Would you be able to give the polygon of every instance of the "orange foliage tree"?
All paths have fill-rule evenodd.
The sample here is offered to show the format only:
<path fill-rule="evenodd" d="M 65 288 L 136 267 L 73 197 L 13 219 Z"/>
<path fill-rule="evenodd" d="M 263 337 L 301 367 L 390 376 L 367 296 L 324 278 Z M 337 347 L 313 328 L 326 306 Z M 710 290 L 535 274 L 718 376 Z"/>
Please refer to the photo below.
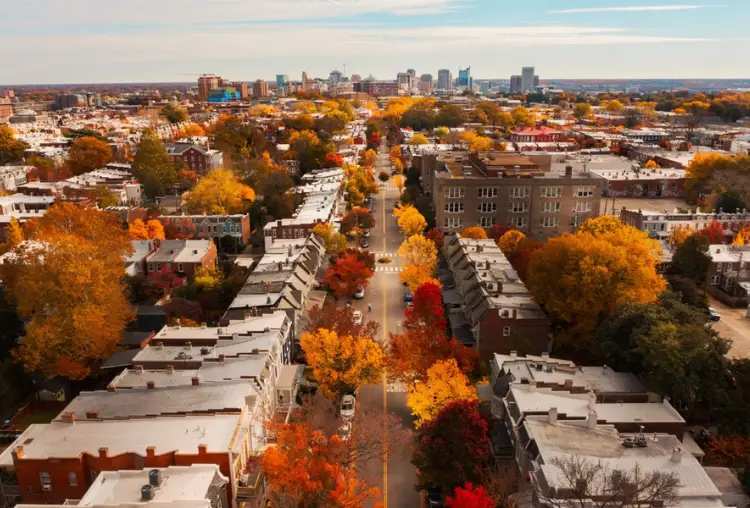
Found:
<path fill-rule="evenodd" d="M 478 226 L 472 226 L 465 229 L 460 233 L 462 238 L 474 239 L 475 240 L 487 239 L 488 237 L 486 231 L 482 228 Z"/>
<path fill-rule="evenodd" d="M 357 253 L 350 249 L 340 255 L 331 258 L 329 262 L 329 266 L 324 275 L 324 280 L 329 286 L 337 297 L 353 296 L 360 288 L 365 288 L 368 284 L 374 273 L 374 261 L 371 254 L 366 255 Z"/>
<path fill-rule="evenodd" d="M 27 241 L 14 249 L 12 257 L 2 265 L 2 278 L 6 285 L 5 296 L 14 302 L 20 315 L 28 321 L 24 341 L 13 353 L 14 358 L 24 365 L 24 370 L 46 376 L 62 375 L 72 379 L 82 379 L 88 375 L 91 368 L 107 358 L 115 349 L 131 313 L 131 308 L 125 296 L 122 259 L 133 251 L 130 240 L 116 215 L 93 208 L 83 207 L 68 203 L 61 203 L 50 208 L 44 216 L 26 225 Z"/>
<path fill-rule="evenodd" d="M 165 233 L 164 228 L 160 222 L 154 219 L 150 220 L 145 223 L 140 219 L 136 219 L 128 226 L 128 232 L 132 240 L 136 240 L 165 239 Z"/>
<path fill-rule="evenodd" d="M 112 152 L 109 144 L 95 137 L 82 137 L 75 140 L 68 151 L 67 158 L 67 162 L 73 174 L 76 175 L 103 168 L 112 158 Z"/>

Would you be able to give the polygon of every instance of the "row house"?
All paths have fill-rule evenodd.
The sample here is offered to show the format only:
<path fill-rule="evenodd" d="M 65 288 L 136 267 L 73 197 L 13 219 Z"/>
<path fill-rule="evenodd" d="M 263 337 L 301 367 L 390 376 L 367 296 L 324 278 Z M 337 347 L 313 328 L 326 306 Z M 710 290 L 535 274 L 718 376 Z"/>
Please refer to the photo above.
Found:
<path fill-rule="evenodd" d="M 721 210 L 708 212 L 701 212 L 700 207 L 693 211 L 680 211 L 674 208 L 671 213 L 667 210 L 660 211 L 637 209 L 639 210 L 623 208 L 620 213 L 620 219 L 625 223 L 631 225 L 637 229 L 648 232 L 651 237 L 662 238 L 668 238 L 675 230 L 684 229 L 693 232 L 701 230 L 716 222 L 721 223 L 726 238 L 731 239 L 744 227 L 750 225 L 750 214 L 746 209 L 733 213 L 725 213 Z"/>
<path fill-rule="evenodd" d="M 725 294 L 737 300 L 730 303 L 740 305 L 744 307 L 750 303 L 750 245 L 739 246 L 720 244 L 709 245 L 708 254 L 712 260 L 708 272 L 708 282 L 712 288 L 719 289 Z M 717 296 L 716 292 L 712 293 Z"/>
<path fill-rule="evenodd" d="M 55 202 L 56 198 L 52 196 L 30 196 L 22 194 L 14 194 L 7 196 L 0 196 L 0 242 L 5 241 L 5 233 L 12 219 L 16 219 L 21 225 L 30 219 L 41 217 Z"/>
<path fill-rule="evenodd" d="M 178 234 L 198 239 L 232 237 L 239 246 L 245 245 L 249 242 L 251 231 L 249 215 L 245 214 L 236 214 L 232 215 L 165 215 L 157 217 L 166 230 L 171 228 Z"/>
<path fill-rule="evenodd" d="M 155 248 L 148 253 L 143 261 L 146 267 L 147 274 L 164 270 L 192 280 L 198 267 L 211 268 L 216 267 L 217 251 L 214 241 L 208 240 L 153 240 Z"/>
<path fill-rule="evenodd" d="M 224 164 L 223 154 L 220 150 L 210 149 L 198 144 L 174 143 L 166 143 L 165 149 L 178 169 L 183 166 L 200 175 L 205 174 L 213 170 L 223 168 Z"/>
<path fill-rule="evenodd" d="M 0 166 L 0 191 L 15 192 L 18 186 L 25 184 L 28 180 L 27 174 L 35 168 L 32 166 Z"/>
<path fill-rule="evenodd" d="M 565 140 L 563 132 L 544 126 L 538 127 L 526 127 L 515 129 L 511 134 L 511 142 L 518 143 L 540 143 L 559 142 Z"/>

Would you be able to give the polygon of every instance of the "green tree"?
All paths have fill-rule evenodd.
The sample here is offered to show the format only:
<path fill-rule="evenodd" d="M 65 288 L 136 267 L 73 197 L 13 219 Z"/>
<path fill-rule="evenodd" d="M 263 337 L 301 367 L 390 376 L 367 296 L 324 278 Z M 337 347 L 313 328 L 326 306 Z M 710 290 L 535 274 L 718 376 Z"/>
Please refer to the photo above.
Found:
<path fill-rule="evenodd" d="M 463 124 L 468 119 L 461 106 L 454 105 L 443 105 L 435 118 L 435 125 L 439 125 L 449 127 L 457 127 Z"/>
<path fill-rule="evenodd" d="M 189 119 L 187 113 L 183 110 L 170 103 L 163 107 L 159 113 L 159 115 L 167 120 L 171 123 L 180 123 L 185 122 Z"/>
<path fill-rule="evenodd" d="M 147 197 L 163 196 L 166 190 L 176 182 L 177 174 L 174 163 L 156 134 L 148 128 L 142 134 L 132 166 L 133 174 L 142 184 Z"/>
<path fill-rule="evenodd" d="M 0 165 L 4 165 L 22 160 L 25 150 L 30 146 L 23 141 L 15 139 L 15 138 L 11 129 L 0 124 Z"/>
<path fill-rule="evenodd" d="M 693 234 L 684 241 L 677 249 L 674 254 L 668 270 L 669 274 L 681 275 L 692 280 L 702 287 L 705 283 L 711 263 L 711 258 L 709 254 L 709 239 L 704 235 Z"/>

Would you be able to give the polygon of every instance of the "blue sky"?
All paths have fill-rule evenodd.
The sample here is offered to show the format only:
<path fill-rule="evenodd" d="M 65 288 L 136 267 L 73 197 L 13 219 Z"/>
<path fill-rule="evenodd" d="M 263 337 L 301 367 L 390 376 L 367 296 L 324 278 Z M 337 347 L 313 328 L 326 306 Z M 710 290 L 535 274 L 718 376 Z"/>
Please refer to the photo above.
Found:
<path fill-rule="evenodd" d="M 298 80 L 303 70 L 314 76 L 327 76 L 331 70 L 347 64 L 347 73 L 372 74 L 380 79 L 394 79 L 397 72 L 410 68 L 437 76 L 437 69 L 471 66 L 475 78 L 502 78 L 519 72 L 521 66 L 534 65 L 541 78 L 750 78 L 750 60 L 746 55 L 750 42 L 745 29 L 750 16 L 750 0 L 741 0 L 483 0 L 0 0 L 0 84 L 165 81 L 191 81 L 200 73 L 216 73 L 232 79 L 271 79 L 279 72 Z"/>

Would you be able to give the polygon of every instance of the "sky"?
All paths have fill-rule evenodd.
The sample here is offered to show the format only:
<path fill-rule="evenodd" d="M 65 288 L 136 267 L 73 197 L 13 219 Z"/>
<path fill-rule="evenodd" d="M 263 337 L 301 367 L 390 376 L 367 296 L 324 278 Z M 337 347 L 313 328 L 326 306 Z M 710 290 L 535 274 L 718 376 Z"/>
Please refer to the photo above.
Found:
<path fill-rule="evenodd" d="M 750 0 L 439 0 L 0 0 L 0 84 L 151 82 L 194 81 L 200 73 L 214 73 L 233 80 L 273 79 L 277 73 L 299 80 L 303 70 L 313 77 L 326 77 L 334 69 L 382 79 L 395 79 L 396 73 L 411 68 L 437 77 L 437 69 L 448 68 L 456 75 L 459 68 L 471 66 L 474 78 L 507 78 L 525 66 L 534 66 L 542 79 L 694 78 L 750 78 L 750 37 L 745 29 L 750 18 Z"/>

